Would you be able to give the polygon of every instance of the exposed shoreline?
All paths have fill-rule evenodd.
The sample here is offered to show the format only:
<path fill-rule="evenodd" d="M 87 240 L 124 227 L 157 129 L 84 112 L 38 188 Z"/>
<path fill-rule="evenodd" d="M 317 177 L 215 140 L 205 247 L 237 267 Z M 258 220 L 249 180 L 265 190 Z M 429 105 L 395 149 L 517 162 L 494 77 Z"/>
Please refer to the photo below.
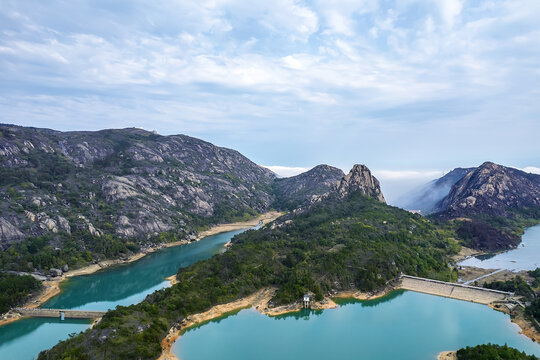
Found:
<path fill-rule="evenodd" d="M 113 260 L 106 260 L 74 270 L 68 272 L 52 280 L 47 280 L 43 282 L 44 290 L 33 296 L 21 306 L 24 307 L 34 308 L 38 307 L 53 297 L 61 293 L 61 283 L 66 280 L 72 277 L 84 275 L 88 275 L 115 265 L 131 263 L 140 259 L 147 255 L 164 248 L 185 245 L 194 242 L 199 241 L 203 238 L 221 233 L 257 226 L 262 221 L 263 225 L 267 224 L 283 214 L 280 212 L 272 211 L 263 214 L 256 218 L 246 221 L 227 224 L 220 224 L 213 226 L 209 229 L 199 233 L 196 239 L 192 241 L 182 240 L 176 242 L 159 245 L 143 252 L 139 252 L 124 260 L 117 259 Z M 0 318 L 0 326 L 2 326 L 18 320 L 23 317 L 10 310 Z M 167 279 L 173 285 L 176 281 L 176 273 Z"/>
<path fill-rule="evenodd" d="M 513 310 L 511 310 L 507 307 L 502 305 L 496 304 L 488 306 L 497 311 L 499 311 L 509 315 L 512 322 L 519 326 L 521 332 L 519 333 L 526 336 L 535 342 L 540 343 L 540 332 L 536 328 L 533 323 L 524 316 L 524 310 L 517 307 Z"/>
<path fill-rule="evenodd" d="M 253 308 L 262 314 L 269 316 L 277 316 L 300 311 L 303 306 L 299 303 L 294 303 L 269 309 L 268 305 L 278 288 L 264 288 L 249 296 L 229 303 L 214 306 L 206 312 L 190 315 L 180 323 L 170 329 L 168 335 L 161 341 L 162 353 L 158 360 L 178 360 L 176 356 L 171 352 L 172 346 L 183 333 L 190 328 L 225 315 L 248 308 Z M 313 303 L 310 308 L 313 310 L 335 309 L 339 306 L 332 299 L 345 298 L 361 300 L 370 300 L 383 297 L 396 289 L 392 287 L 388 287 L 381 291 L 376 293 L 365 293 L 358 291 L 344 291 L 323 299 L 322 301 Z"/>
<path fill-rule="evenodd" d="M 439 353 L 437 357 L 437 360 L 457 360 L 457 351 L 444 351 L 440 353 Z"/>
<path fill-rule="evenodd" d="M 162 353 L 158 360 L 178 360 L 175 355 L 171 352 L 172 346 L 183 333 L 190 328 L 230 313 L 236 312 L 248 308 L 252 308 L 261 313 L 268 316 L 277 316 L 300 311 L 302 307 L 301 303 L 297 303 L 271 308 L 268 307 L 268 303 L 274 295 L 276 288 L 265 288 L 247 297 L 225 304 L 217 305 L 205 312 L 188 316 L 182 323 L 177 324 L 170 329 L 168 335 L 161 341 Z M 339 292 L 329 297 L 325 297 L 322 301 L 313 303 L 310 309 L 315 310 L 333 309 L 339 307 L 333 299 L 344 299 L 373 300 L 387 295 L 393 291 L 401 289 L 400 285 L 396 286 L 388 286 L 380 291 L 375 293 L 366 293 L 358 291 L 345 291 Z M 512 313 L 507 307 L 494 305 L 489 305 L 494 310 L 505 312 L 510 315 L 510 321 L 520 326 L 520 333 L 528 337 L 534 341 L 540 342 L 540 335 L 532 323 L 516 313 Z M 437 360 L 457 360 L 456 355 L 457 351 L 443 351 L 437 355 Z M 171 283 L 176 281 L 176 277 L 170 277 Z"/>

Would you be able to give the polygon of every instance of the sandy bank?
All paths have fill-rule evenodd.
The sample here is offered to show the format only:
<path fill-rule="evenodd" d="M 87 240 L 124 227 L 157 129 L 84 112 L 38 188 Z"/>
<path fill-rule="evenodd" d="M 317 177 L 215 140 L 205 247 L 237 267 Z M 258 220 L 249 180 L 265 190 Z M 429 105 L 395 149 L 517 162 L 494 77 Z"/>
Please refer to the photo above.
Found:
<path fill-rule="evenodd" d="M 285 213 L 273 211 L 265 213 L 258 217 L 244 222 L 239 222 L 227 224 L 222 224 L 216 225 L 207 230 L 200 233 L 196 239 L 198 241 L 205 237 L 215 235 L 220 233 L 238 230 L 250 227 L 254 227 L 258 225 L 261 220 L 264 225 L 273 221 Z M 184 239 L 183 241 L 171 243 L 165 245 L 166 247 L 170 247 L 179 245 L 183 244 Z"/>
<path fill-rule="evenodd" d="M 445 351 L 440 353 L 439 352 L 437 359 L 440 360 L 457 360 L 457 356 L 456 351 Z"/>
<path fill-rule="evenodd" d="M 176 284 L 178 282 L 176 276 L 176 274 L 172 275 L 166 278 L 167 281 L 169 281 L 171 286 Z"/>
<path fill-rule="evenodd" d="M 490 307 L 495 310 L 503 312 L 511 316 L 511 321 L 516 324 L 520 327 L 521 331 L 520 333 L 528 337 L 534 341 L 540 344 L 540 332 L 536 328 L 531 320 L 530 320 L 525 317 L 524 310 L 520 307 L 516 307 L 512 309 L 503 304 L 491 304 Z"/>
<path fill-rule="evenodd" d="M 456 254 L 452 256 L 452 258 L 456 263 L 464 260 L 468 258 L 482 254 L 484 252 L 470 248 L 464 247 L 466 246 L 460 246 L 460 251 Z"/>
<path fill-rule="evenodd" d="M 156 246 L 145 251 L 137 253 L 126 259 L 107 260 L 78 269 L 69 271 L 62 276 L 43 282 L 44 288 L 41 292 L 27 301 L 22 307 L 36 308 L 61 292 L 60 282 L 72 277 L 91 274 L 114 265 L 125 264 L 136 261 L 153 252 L 161 249 L 165 247 L 181 246 L 193 242 L 186 240 L 182 240 L 175 242 Z M 248 221 L 216 225 L 205 231 L 201 232 L 195 240 L 199 241 L 203 238 L 225 232 L 243 229 L 257 226 L 261 220 L 264 225 L 284 214 L 280 212 L 273 211 L 262 214 L 258 217 Z M 19 320 L 21 317 L 19 314 L 9 311 L 0 318 L 0 326 Z M 176 282 L 176 273 L 167 278 L 173 286 Z"/>
<path fill-rule="evenodd" d="M 524 317 L 525 316 L 519 315 L 521 316 L 512 316 L 511 321 L 518 325 L 520 327 L 521 331 L 522 334 L 530 338 L 535 341 L 535 342 L 540 343 L 540 333 L 536 328 L 532 322 Z"/>

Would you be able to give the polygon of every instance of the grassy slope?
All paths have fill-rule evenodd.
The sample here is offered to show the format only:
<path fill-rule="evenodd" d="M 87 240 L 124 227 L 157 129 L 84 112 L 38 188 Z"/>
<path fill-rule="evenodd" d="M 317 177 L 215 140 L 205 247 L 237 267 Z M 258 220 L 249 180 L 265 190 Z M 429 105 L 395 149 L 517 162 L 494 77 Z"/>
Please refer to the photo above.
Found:
<path fill-rule="evenodd" d="M 429 222 L 420 217 L 354 193 L 350 198 L 341 201 L 329 199 L 300 215 L 279 218 L 275 229 L 269 226 L 259 231 L 249 231 L 234 238 L 234 246 L 227 252 L 178 271 L 178 285 L 153 293 L 142 303 L 108 312 L 99 325 L 58 345 L 47 352 L 40 355 L 40 359 L 156 359 L 160 353 L 160 343 L 170 327 L 188 315 L 204 311 L 217 304 L 224 303 L 246 296 L 263 287 L 272 285 L 280 288 L 273 303 L 284 303 L 295 301 L 308 289 L 320 296 L 330 290 L 360 289 L 369 290 L 382 285 L 401 271 L 411 274 L 446 279 L 451 277 L 446 255 L 457 250 L 454 242 L 450 241 Z"/>

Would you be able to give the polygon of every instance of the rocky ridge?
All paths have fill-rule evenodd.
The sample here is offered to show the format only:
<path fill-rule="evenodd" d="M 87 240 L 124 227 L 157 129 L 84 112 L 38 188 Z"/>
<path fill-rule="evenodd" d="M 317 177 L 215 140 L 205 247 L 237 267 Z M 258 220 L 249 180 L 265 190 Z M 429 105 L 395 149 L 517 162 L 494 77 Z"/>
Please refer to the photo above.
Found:
<path fill-rule="evenodd" d="M 276 206 L 279 208 L 293 209 L 305 205 L 309 203 L 319 196 L 332 190 L 345 175 L 342 170 L 328 165 L 318 165 L 310 170 L 298 175 L 286 178 L 276 179 L 273 186 L 276 197 Z"/>
<path fill-rule="evenodd" d="M 266 211 L 274 200 L 271 187 L 276 176 L 271 171 L 255 164 L 236 151 L 215 146 L 207 142 L 184 135 L 162 136 L 140 129 L 105 130 L 96 132 L 64 132 L 7 125 L 0 125 L 0 183 L 2 201 L 0 207 L 0 247 L 30 236 L 49 234 L 67 236 L 84 233 L 97 237 L 107 234 L 123 237 L 148 238 L 168 231 L 184 236 L 195 233 L 197 225 L 225 221 L 229 214 L 243 215 Z"/>
<path fill-rule="evenodd" d="M 480 214 L 485 214 L 505 217 L 515 210 L 533 209 L 540 206 L 540 175 L 530 174 L 517 169 L 495 164 L 491 162 L 486 162 L 477 168 L 469 172 L 460 180 L 453 185 L 449 193 L 440 203 L 439 209 L 446 217 L 453 217 L 470 216 Z"/>

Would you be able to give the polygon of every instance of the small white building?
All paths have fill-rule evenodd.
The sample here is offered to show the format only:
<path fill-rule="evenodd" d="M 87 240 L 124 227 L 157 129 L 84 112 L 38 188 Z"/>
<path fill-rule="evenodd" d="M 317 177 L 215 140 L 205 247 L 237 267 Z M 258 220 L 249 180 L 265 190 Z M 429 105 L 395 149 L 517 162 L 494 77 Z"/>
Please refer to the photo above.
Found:
<path fill-rule="evenodd" d="M 303 306 L 306 308 L 310 307 L 311 295 L 307 294 L 306 293 L 303 297 Z"/>

